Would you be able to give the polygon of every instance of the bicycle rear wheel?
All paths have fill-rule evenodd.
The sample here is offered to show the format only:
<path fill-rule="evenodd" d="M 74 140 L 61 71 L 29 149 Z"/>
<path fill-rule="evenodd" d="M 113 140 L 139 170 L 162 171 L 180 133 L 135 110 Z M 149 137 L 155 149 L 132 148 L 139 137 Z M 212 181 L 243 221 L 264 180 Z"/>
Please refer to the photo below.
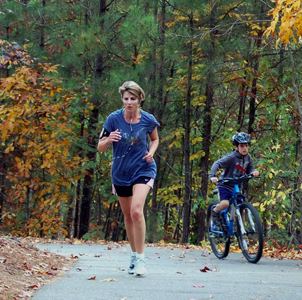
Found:
<path fill-rule="evenodd" d="M 207 228 L 208 236 L 212 250 L 216 257 L 221 259 L 227 256 L 229 252 L 230 244 L 230 239 L 228 235 L 229 234 L 221 233 L 217 233 L 212 231 L 213 222 L 212 217 L 212 207 L 218 204 L 217 202 L 213 202 L 208 206 L 207 215 Z"/>
<path fill-rule="evenodd" d="M 238 215 L 237 218 L 237 237 L 239 244 L 244 256 L 249 262 L 253 263 L 257 263 L 260 259 L 262 255 L 263 249 L 263 237 L 262 226 L 260 218 L 257 211 L 252 204 L 248 202 L 245 202 L 239 205 L 241 216 L 243 223 L 243 230 L 241 230 L 241 227 L 238 221 Z"/>

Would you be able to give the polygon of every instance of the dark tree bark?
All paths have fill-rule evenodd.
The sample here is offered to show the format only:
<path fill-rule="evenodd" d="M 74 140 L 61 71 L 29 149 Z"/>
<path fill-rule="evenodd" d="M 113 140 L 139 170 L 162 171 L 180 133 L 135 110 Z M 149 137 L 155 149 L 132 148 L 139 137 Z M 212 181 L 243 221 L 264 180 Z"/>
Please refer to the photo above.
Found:
<path fill-rule="evenodd" d="M 0 161 L 0 224 L 2 224 L 3 208 L 5 197 L 5 175 L 6 177 L 5 170 L 5 164 L 3 155 L 1 152 Z"/>
<path fill-rule="evenodd" d="M 43 49 L 44 49 L 45 45 L 45 32 L 44 28 L 45 24 L 45 18 L 44 11 L 42 10 L 41 16 L 40 31 L 40 48 Z M 46 7 L 46 0 L 42 0 L 42 5 L 43 9 Z"/>
<path fill-rule="evenodd" d="M 257 85 L 258 77 L 255 75 L 252 82 L 251 96 L 250 100 L 249 119 L 248 129 L 248 133 L 253 134 L 254 130 L 253 126 L 255 121 L 256 108 L 257 90 Z M 258 73 L 259 69 L 259 63 L 261 47 L 262 46 L 263 32 L 262 30 L 259 30 L 256 42 L 256 53 L 253 59 L 254 63 L 253 69 L 255 73 L 256 74 Z M 262 2 L 261 9 L 261 14 L 265 13 L 264 12 L 264 6 Z"/>
<path fill-rule="evenodd" d="M 191 180 L 190 157 L 190 147 L 191 115 L 191 102 L 192 80 L 193 56 L 193 45 L 191 39 L 189 43 L 188 56 L 188 73 L 187 94 L 186 98 L 185 119 L 185 126 L 184 149 L 184 157 L 185 179 L 185 189 L 183 223 L 183 230 L 182 243 L 189 243 L 190 224 L 191 204 Z M 190 21 L 190 25 L 191 31 L 193 28 L 193 17 L 191 14 Z"/>
<path fill-rule="evenodd" d="M 90 167 L 92 168 L 87 169 L 84 179 L 83 193 L 82 197 L 80 219 L 79 238 L 81 238 L 84 234 L 88 232 L 89 228 L 91 213 L 91 206 L 93 194 L 92 191 L 93 191 L 94 175 L 95 171 L 94 167 Z M 94 107 L 89 118 L 88 129 L 88 144 L 91 149 L 96 149 L 97 145 L 97 140 L 95 137 L 95 130 L 98 122 L 99 112 L 99 105 L 100 97 L 96 89 L 93 95 L 92 100 Z M 95 86 L 98 86 L 97 81 L 98 83 L 104 74 L 104 61 L 103 54 L 97 53 L 95 58 L 95 62 L 94 75 Z M 99 10 L 101 33 L 104 27 L 105 22 L 103 18 L 105 14 L 106 10 L 106 0 L 100 0 L 99 5 Z M 96 162 L 96 150 L 94 151 L 90 151 L 86 154 L 89 162 Z"/>
<path fill-rule="evenodd" d="M 204 204 L 207 198 L 208 186 L 208 174 L 209 164 L 210 148 L 211 140 L 212 118 L 213 95 L 214 93 L 214 62 L 216 50 L 216 44 L 215 40 L 217 35 L 216 28 L 215 12 L 216 11 L 212 10 L 209 21 L 210 33 L 210 50 L 208 51 L 207 60 L 208 70 L 207 75 L 205 92 L 206 96 L 206 101 L 204 110 L 203 115 L 202 147 L 204 152 L 204 156 L 201 159 L 199 164 L 201 172 L 201 182 L 200 193 L 202 200 L 203 198 L 204 203 L 200 204 L 198 210 L 198 218 L 197 216 L 198 225 L 197 244 L 204 240 L 205 234 L 205 223 L 206 213 Z"/>
<path fill-rule="evenodd" d="M 153 55 L 152 53 L 153 60 L 151 78 L 151 83 L 152 87 L 151 94 L 152 103 L 151 104 L 151 113 L 156 115 L 158 122 L 161 123 L 165 104 L 163 88 L 165 77 L 164 68 L 165 56 L 164 58 L 165 34 L 166 2 L 162 0 L 161 10 L 159 24 L 159 37 L 160 35 L 159 43 L 155 40 L 153 44 Z M 155 179 L 153 188 L 151 209 L 150 228 L 149 238 L 149 242 L 154 242 L 154 235 L 156 232 L 156 228 L 157 224 L 156 219 L 156 214 L 158 210 L 157 196 L 159 184 L 159 172 Z M 161 170 L 160 149 L 157 150 L 158 155 L 155 156 L 155 161 L 157 165 L 157 170 Z M 154 13 L 154 17 L 158 20 L 158 12 L 157 1 L 155 1 Z M 156 93 L 156 74 L 158 70 L 158 88 Z M 156 58 L 158 49 L 159 51 L 159 62 Z M 156 99 L 158 101 L 153 101 Z"/>
<path fill-rule="evenodd" d="M 242 128 L 244 123 L 246 111 L 245 110 L 246 106 L 246 102 L 248 86 L 247 86 L 246 82 L 243 82 L 241 86 L 239 98 L 239 105 L 238 122 L 239 128 Z"/>

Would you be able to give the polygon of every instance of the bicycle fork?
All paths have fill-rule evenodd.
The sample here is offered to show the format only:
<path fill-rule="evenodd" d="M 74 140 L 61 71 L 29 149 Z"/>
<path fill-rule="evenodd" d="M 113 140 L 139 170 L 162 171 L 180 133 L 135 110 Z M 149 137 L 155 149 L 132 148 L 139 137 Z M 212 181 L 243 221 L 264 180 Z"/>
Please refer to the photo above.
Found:
<path fill-rule="evenodd" d="M 239 226 L 241 230 L 242 235 L 246 235 L 247 232 L 246 231 L 244 227 L 243 221 L 242 218 L 240 211 L 240 210 L 237 206 L 236 210 L 237 218 L 238 223 L 239 221 Z"/>
<path fill-rule="evenodd" d="M 242 218 L 239 207 L 238 209 L 237 207 L 236 211 L 238 220 L 242 234 L 244 235 L 248 233 L 245 229 Z M 249 224 L 251 228 L 252 232 L 255 232 L 255 224 L 252 217 L 251 211 L 248 208 L 247 211 L 247 216 L 246 216 L 249 220 Z"/>
<path fill-rule="evenodd" d="M 249 218 L 249 223 L 253 232 L 256 232 L 255 228 L 255 224 L 252 217 L 251 211 L 248 209 L 247 208 L 248 220 Z"/>

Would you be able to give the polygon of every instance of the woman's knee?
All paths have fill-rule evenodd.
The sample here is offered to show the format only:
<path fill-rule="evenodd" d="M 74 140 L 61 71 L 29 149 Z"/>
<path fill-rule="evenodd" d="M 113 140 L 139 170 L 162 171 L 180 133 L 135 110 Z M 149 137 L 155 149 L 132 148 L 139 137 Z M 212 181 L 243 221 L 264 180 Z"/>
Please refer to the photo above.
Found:
<path fill-rule="evenodd" d="M 137 221 L 141 220 L 144 216 L 143 214 L 143 210 L 139 208 L 134 208 L 133 210 L 132 208 L 131 215 L 132 220 Z"/>
<path fill-rule="evenodd" d="M 130 212 L 125 213 L 124 211 L 123 213 L 124 217 L 124 221 L 127 222 L 132 221 L 132 216 Z"/>

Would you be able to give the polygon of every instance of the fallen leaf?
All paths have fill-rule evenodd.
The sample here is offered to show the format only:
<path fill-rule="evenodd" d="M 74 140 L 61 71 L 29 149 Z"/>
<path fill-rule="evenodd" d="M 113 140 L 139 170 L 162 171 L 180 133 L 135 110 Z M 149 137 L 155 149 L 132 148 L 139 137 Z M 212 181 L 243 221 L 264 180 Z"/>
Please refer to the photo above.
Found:
<path fill-rule="evenodd" d="M 30 293 L 26 291 L 22 291 L 24 290 L 20 291 L 23 293 L 18 295 L 20 298 L 27 298 L 32 296 L 31 293 Z"/>
<path fill-rule="evenodd" d="M 199 270 L 202 272 L 212 271 L 211 270 L 211 269 L 205 266 L 205 267 Z"/>
<path fill-rule="evenodd" d="M 56 274 L 50 271 L 46 271 L 48 272 L 45 272 L 45 274 L 49 275 L 56 276 Z"/>
<path fill-rule="evenodd" d="M 27 265 L 27 262 L 24 262 L 24 266 L 26 269 L 31 271 L 33 269 L 31 268 Z"/>
<path fill-rule="evenodd" d="M 237 248 L 238 249 L 233 249 L 232 252 L 235 253 L 240 253 L 243 251 L 241 249 Z"/>
<path fill-rule="evenodd" d="M 95 280 L 96 278 L 96 276 L 92 277 L 87 280 Z"/>
<path fill-rule="evenodd" d="M 106 282 L 116 281 L 118 280 L 111 278 L 106 279 L 101 280 L 99 281 Z"/>
<path fill-rule="evenodd" d="M 47 268 L 48 266 L 48 264 L 42 263 L 39 264 L 39 265 L 44 268 Z"/>
<path fill-rule="evenodd" d="M 31 288 L 37 290 L 35 289 L 39 289 L 39 286 L 37 285 L 31 285 L 33 286 L 28 286 L 28 288 Z"/>
<path fill-rule="evenodd" d="M 82 244 L 82 242 L 80 240 L 76 239 L 75 239 L 73 243 L 73 244 L 77 245 L 78 244 Z"/>

